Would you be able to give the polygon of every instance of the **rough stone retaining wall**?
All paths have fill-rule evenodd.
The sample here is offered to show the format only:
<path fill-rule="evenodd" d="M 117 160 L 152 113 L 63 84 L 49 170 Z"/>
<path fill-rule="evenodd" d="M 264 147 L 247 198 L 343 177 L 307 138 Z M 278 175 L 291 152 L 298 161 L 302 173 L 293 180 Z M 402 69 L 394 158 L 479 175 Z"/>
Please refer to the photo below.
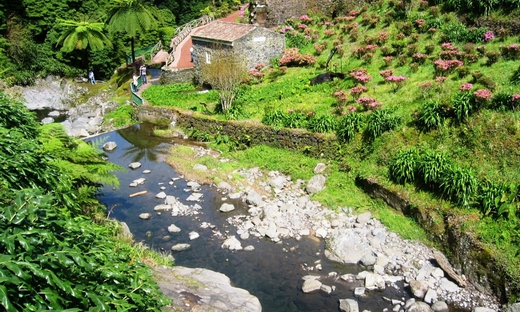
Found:
<path fill-rule="evenodd" d="M 231 141 L 240 142 L 244 144 L 253 146 L 263 144 L 273 147 L 288 149 L 292 151 L 303 152 L 310 156 L 321 157 L 334 158 L 335 154 L 335 145 L 337 141 L 334 135 L 312 133 L 303 130 L 287 129 L 283 129 L 277 130 L 262 124 L 246 121 L 221 121 L 210 119 L 192 112 L 181 112 L 173 108 L 156 107 L 146 106 L 139 106 L 137 115 L 140 121 L 146 121 L 154 123 L 165 123 L 164 120 L 170 122 L 175 121 L 177 125 L 185 129 L 197 129 L 198 133 L 203 133 L 227 135 Z"/>
<path fill-rule="evenodd" d="M 356 184 L 372 197 L 383 199 L 389 205 L 416 220 L 425 230 L 433 241 L 442 245 L 445 249 L 453 266 L 468 278 L 482 292 L 491 292 L 495 295 L 505 304 L 512 295 L 520 293 L 519 282 L 512 279 L 485 248 L 475 239 L 458 226 L 458 222 L 452 222 L 453 216 L 445 216 L 443 220 L 436 219 L 425 209 L 412 204 L 406 199 L 406 195 L 394 192 L 379 184 L 376 179 L 366 178 L 358 178 Z M 301 130 L 290 130 L 286 129 L 276 130 L 261 124 L 244 121 L 219 121 L 210 119 L 193 112 L 182 112 L 174 108 L 139 106 L 137 115 L 140 121 L 145 121 L 164 124 L 174 122 L 179 126 L 186 129 L 194 128 L 201 132 L 206 132 L 213 135 L 218 133 L 229 136 L 232 141 L 247 141 L 252 146 L 260 144 L 302 152 L 315 157 L 335 158 L 337 140 L 334 135 L 328 135 L 313 133 Z"/>

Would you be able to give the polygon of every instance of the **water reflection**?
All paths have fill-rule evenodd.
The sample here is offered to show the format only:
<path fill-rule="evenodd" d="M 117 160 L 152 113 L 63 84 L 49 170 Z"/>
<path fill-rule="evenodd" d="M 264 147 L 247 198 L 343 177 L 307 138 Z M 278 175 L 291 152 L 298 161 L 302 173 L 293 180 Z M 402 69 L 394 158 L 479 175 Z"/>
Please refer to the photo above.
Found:
<path fill-rule="evenodd" d="M 322 282 L 327 285 L 337 287 L 331 295 L 320 292 L 304 295 L 301 290 L 303 282 L 302 277 L 309 274 L 324 276 L 333 271 L 342 274 L 359 272 L 361 268 L 357 266 L 346 266 L 328 260 L 323 254 L 325 243 L 321 240 L 305 238 L 299 241 L 289 240 L 276 244 L 264 238 L 250 238 L 241 242 L 242 246 L 253 245 L 256 251 L 251 252 L 232 252 L 221 248 L 222 240 L 214 235 L 216 231 L 226 235 L 236 235 L 236 229 L 227 222 L 228 217 L 247 213 L 247 207 L 241 201 L 234 201 L 236 210 L 225 214 L 218 211 L 223 202 L 221 195 L 209 186 L 202 186 L 201 191 L 204 195 L 202 202 L 198 202 L 202 207 L 201 214 L 187 217 L 173 217 L 166 213 L 159 215 L 152 208 L 164 202 L 154 197 L 158 192 L 163 191 L 168 195 L 174 196 L 183 203 L 189 205 L 194 204 L 185 200 L 191 194 L 186 191 L 187 181 L 180 179 L 170 186 L 171 179 L 179 176 L 172 167 L 162 161 L 172 144 L 172 140 L 163 140 L 149 136 L 154 126 L 146 124 L 105 134 L 101 139 L 117 142 L 118 147 L 108 154 L 109 160 L 124 167 L 136 160 L 145 160 L 141 168 L 116 174 L 121 181 L 121 189 L 115 190 L 106 186 L 99 198 L 111 209 L 111 216 L 128 224 L 137 241 L 143 241 L 154 249 L 169 252 L 172 246 L 178 243 L 190 243 L 191 249 L 174 254 L 177 265 L 210 269 L 227 275 L 235 286 L 245 289 L 259 298 L 264 311 L 339 311 L 338 299 L 353 298 L 353 285 L 333 278 L 323 277 Z M 369 297 L 357 299 L 361 310 L 379 311 L 393 307 L 382 297 L 397 298 L 409 297 L 400 290 L 389 287 L 384 291 L 371 293 Z M 313 266 L 316 262 L 320 262 L 324 270 L 310 272 L 302 270 L 302 265 Z M 146 178 L 145 184 L 134 187 L 129 187 L 130 182 L 139 178 Z M 183 230 L 177 234 L 169 234 L 167 229 L 172 223 Z M 151 213 L 154 217 L 145 221 L 139 219 L 138 215 L 145 212 Z M 192 241 L 188 240 L 190 231 L 198 232 L 201 237 Z M 147 194 L 132 198 L 128 195 L 147 189 Z M 215 225 L 215 229 L 200 227 L 202 221 Z M 143 174 L 143 170 L 151 170 L 151 174 Z M 144 234 L 150 232 L 150 237 Z"/>

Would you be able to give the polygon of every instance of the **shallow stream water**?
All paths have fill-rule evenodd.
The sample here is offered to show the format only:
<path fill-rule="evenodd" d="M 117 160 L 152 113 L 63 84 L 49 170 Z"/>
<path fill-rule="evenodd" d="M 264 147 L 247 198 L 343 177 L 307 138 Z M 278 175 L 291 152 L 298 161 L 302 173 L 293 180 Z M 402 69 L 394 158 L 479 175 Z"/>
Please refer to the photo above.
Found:
<path fill-rule="evenodd" d="M 173 218 L 169 213 L 159 214 L 153 211 L 155 206 L 165 202 L 154 197 L 164 186 L 166 195 L 172 195 L 186 205 L 195 204 L 185 200 L 190 194 L 184 179 L 177 180 L 172 186 L 167 183 L 180 175 L 164 161 L 172 144 L 190 144 L 189 141 L 153 138 L 150 134 L 154 126 L 146 123 L 128 128 L 108 133 L 94 139 L 98 142 L 115 141 L 118 145 L 115 150 L 107 154 L 109 160 L 128 169 L 117 174 L 121 185 L 119 189 L 105 187 L 100 194 L 100 200 L 106 205 L 111 217 L 127 223 L 136 241 L 140 241 L 159 251 L 170 252 L 172 246 L 178 243 L 189 243 L 192 247 L 185 251 L 173 253 L 175 264 L 188 267 L 210 269 L 227 275 L 234 286 L 242 288 L 259 298 L 264 311 L 339 311 L 339 299 L 354 298 L 353 291 L 355 286 L 339 279 L 326 277 L 329 272 L 336 272 L 340 275 L 348 273 L 358 273 L 364 269 L 356 265 L 348 266 L 330 261 L 323 254 L 325 244 L 323 240 L 307 237 L 300 240 L 285 240 L 281 243 L 274 243 L 267 239 L 251 237 L 242 242 L 242 246 L 252 245 L 256 248 L 253 252 L 225 250 L 221 248 L 223 240 L 214 235 L 214 231 L 236 235 L 236 229 L 225 220 L 232 215 L 247 213 L 247 206 L 239 200 L 231 201 L 237 209 L 228 213 L 222 213 L 218 211 L 223 202 L 222 197 L 213 187 L 202 186 L 200 192 L 204 194 L 202 201 L 197 203 L 203 207 L 199 215 Z M 409 299 L 409 293 L 400 288 L 387 287 L 385 291 L 370 292 L 366 298 L 357 298 L 361 310 L 381 311 L 386 308 L 391 309 L 393 305 L 382 297 L 394 299 Z M 302 277 L 309 274 L 324 276 L 321 280 L 325 285 L 337 287 L 330 295 L 320 292 L 305 295 L 301 290 L 303 282 Z M 313 266 L 317 263 L 321 263 L 322 271 L 304 271 L 302 267 Z M 145 183 L 136 187 L 128 187 L 132 181 L 142 177 L 147 179 Z M 167 229 L 172 223 L 183 230 L 177 234 L 169 234 Z M 131 171 L 127 165 L 136 161 L 142 162 L 142 167 Z M 148 220 L 140 220 L 138 215 L 145 212 L 151 213 L 153 217 Z M 188 235 L 192 231 L 199 233 L 200 237 L 190 242 Z M 131 198 L 128 195 L 147 189 L 147 194 Z M 215 225 L 215 229 L 200 227 L 202 221 Z M 143 170 L 151 170 L 150 174 L 143 174 Z M 165 240 L 166 235 L 171 239 Z"/>

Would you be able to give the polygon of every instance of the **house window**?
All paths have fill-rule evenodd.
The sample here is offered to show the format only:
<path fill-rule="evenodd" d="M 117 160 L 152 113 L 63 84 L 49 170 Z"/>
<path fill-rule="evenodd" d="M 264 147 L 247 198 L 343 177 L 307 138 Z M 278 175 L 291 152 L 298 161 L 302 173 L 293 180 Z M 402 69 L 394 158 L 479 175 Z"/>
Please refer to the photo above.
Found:
<path fill-rule="evenodd" d="M 211 62 L 211 54 L 209 52 L 205 52 L 206 62 L 208 64 L 212 63 Z"/>

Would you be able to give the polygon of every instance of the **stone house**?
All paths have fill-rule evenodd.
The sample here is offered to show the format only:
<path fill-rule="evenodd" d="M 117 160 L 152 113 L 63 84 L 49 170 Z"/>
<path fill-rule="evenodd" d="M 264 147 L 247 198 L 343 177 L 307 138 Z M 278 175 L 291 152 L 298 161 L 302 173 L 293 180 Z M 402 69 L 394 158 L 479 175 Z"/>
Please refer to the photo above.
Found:
<path fill-rule="evenodd" d="M 282 56 L 285 48 L 285 39 L 284 35 L 270 30 L 266 28 L 250 24 L 242 24 L 219 21 L 214 21 L 196 31 L 191 35 L 193 51 L 193 60 L 196 78 L 199 78 L 200 69 L 202 64 L 211 62 L 212 54 L 216 49 L 229 49 L 245 59 L 248 69 L 252 68 L 257 64 L 262 63 L 268 65 L 271 59 Z"/>

